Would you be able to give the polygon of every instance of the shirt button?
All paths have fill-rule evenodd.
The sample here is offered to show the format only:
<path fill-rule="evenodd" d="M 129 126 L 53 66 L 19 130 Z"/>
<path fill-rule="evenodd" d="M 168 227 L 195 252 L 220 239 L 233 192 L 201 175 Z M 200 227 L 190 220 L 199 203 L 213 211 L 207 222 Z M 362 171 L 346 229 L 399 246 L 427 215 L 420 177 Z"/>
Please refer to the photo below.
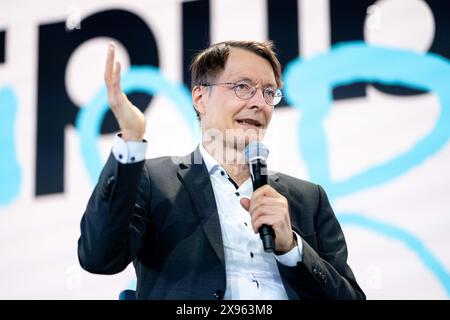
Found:
<path fill-rule="evenodd" d="M 244 224 L 245 226 L 249 226 L 248 225 L 245 221 Z"/>
<path fill-rule="evenodd" d="M 251 258 L 255 257 L 254 256 L 254 255 L 251 251 L 250 254 Z"/>
<path fill-rule="evenodd" d="M 220 172 L 223 177 L 225 174 L 225 173 L 226 172 L 222 171 Z"/>
<path fill-rule="evenodd" d="M 240 196 L 240 193 L 238 192 L 235 193 L 236 196 Z"/>
<path fill-rule="evenodd" d="M 133 162 L 135 161 L 135 157 L 131 157 L 130 159 L 132 163 Z"/>
<path fill-rule="evenodd" d="M 213 293 L 213 294 L 216 299 L 219 300 L 223 299 L 224 292 L 222 290 L 218 290 Z"/>
<path fill-rule="evenodd" d="M 122 154 L 120 154 L 118 155 L 119 159 L 122 159 L 123 158 Z"/>

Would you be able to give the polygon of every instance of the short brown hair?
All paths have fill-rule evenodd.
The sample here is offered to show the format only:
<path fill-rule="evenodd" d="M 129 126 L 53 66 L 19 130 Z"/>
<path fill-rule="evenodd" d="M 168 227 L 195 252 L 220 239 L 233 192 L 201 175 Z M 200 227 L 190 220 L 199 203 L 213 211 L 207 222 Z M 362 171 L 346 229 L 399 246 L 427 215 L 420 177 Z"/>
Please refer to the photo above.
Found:
<path fill-rule="evenodd" d="M 272 41 L 256 42 L 258 41 L 226 41 L 214 44 L 195 55 L 190 66 L 191 74 L 191 90 L 196 86 L 208 83 L 216 77 L 221 70 L 222 72 L 228 59 L 229 53 L 231 48 L 239 48 L 247 50 L 267 60 L 271 65 L 274 73 L 277 86 L 280 88 L 282 87 L 281 72 L 281 66 L 276 54 L 274 45 Z M 199 117 L 197 110 L 195 110 L 198 117 Z"/>

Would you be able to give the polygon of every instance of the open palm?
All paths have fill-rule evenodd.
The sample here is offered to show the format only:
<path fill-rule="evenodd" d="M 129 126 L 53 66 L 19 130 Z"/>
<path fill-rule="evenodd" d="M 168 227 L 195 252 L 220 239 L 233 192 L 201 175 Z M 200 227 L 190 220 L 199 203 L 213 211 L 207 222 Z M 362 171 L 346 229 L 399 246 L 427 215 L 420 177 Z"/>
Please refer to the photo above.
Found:
<path fill-rule="evenodd" d="M 104 77 L 107 88 L 109 105 L 119 125 L 122 134 L 122 138 L 126 141 L 141 141 L 144 136 L 146 125 L 146 120 L 144 114 L 135 106 L 129 101 L 127 97 L 121 89 L 120 80 L 121 64 L 117 61 L 115 61 L 115 47 L 114 43 L 110 43 L 108 51 Z"/>

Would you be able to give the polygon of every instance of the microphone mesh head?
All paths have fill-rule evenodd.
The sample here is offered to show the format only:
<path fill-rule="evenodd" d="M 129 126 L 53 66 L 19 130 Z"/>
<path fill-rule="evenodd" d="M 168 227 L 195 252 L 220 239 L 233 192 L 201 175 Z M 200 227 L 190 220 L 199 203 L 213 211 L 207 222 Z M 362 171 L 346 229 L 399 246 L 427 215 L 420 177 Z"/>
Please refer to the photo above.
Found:
<path fill-rule="evenodd" d="M 251 143 L 245 148 L 245 157 L 247 162 L 251 162 L 255 160 L 256 159 L 261 159 L 265 161 L 266 161 L 268 156 L 269 152 L 266 146 L 261 142 L 256 141 Z"/>

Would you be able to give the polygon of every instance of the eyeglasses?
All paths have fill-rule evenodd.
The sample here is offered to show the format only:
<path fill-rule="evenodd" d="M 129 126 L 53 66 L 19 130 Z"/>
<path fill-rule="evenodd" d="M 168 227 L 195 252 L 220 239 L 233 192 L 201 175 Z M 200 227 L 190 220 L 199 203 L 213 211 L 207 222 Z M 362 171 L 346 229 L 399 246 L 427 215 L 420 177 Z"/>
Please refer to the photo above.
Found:
<path fill-rule="evenodd" d="M 206 83 L 201 86 L 219 86 L 223 85 L 228 86 L 232 86 L 231 89 L 233 89 L 237 97 L 244 100 L 248 100 L 252 98 L 255 94 L 258 88 L 253 84 L 247 81 L 242 80 L 237 82 L 213 83 Z M 262 88 L 263 98 L 264 96 L 265 102 L 269 105 L 274 106 L 278 104 L 281 100 L 283 96 L 281 90 L 277 88 L 271 87 L 270 86 Z"/>

